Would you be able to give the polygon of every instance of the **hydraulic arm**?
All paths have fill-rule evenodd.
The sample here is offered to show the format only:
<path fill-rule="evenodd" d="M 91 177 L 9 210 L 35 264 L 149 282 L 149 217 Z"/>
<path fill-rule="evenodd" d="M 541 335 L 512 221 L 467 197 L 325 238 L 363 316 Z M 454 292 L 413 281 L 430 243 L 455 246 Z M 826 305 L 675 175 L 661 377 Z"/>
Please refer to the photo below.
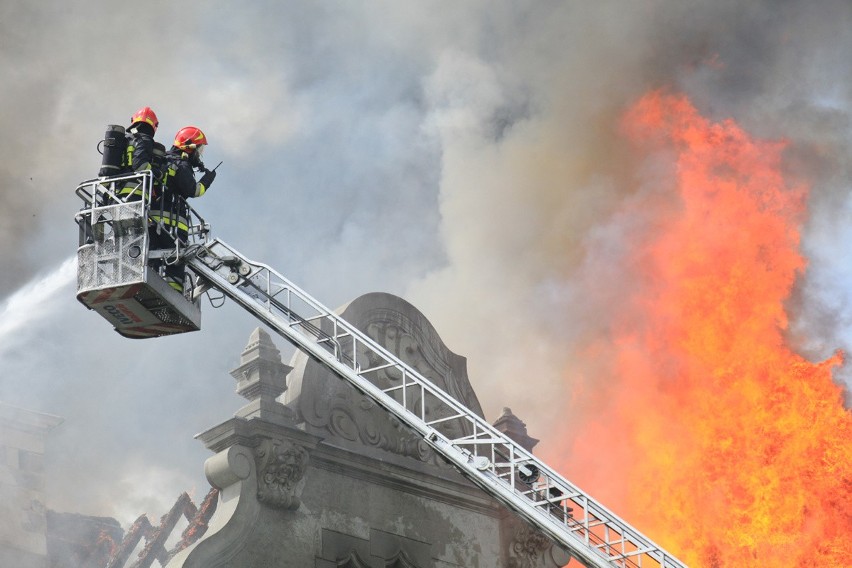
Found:
<path fill-rule="evenodd" d="M 473 482 L 540 529 L 585 564 L 596 567 L 680 567 L 684 565 L 511 439 L 441 390 L 416 371 L 268 266 L 248 259 L 228 244 L 216 239 L 191 251 L 186 258 L 187 265 L 206 282 L 223 293 L 310 356 L 330 369 L 423 436 L 424 440 Z M 391 388 L 379 389 L 370 379 L 371 374 L 393 366 L 401 380 Z"/>

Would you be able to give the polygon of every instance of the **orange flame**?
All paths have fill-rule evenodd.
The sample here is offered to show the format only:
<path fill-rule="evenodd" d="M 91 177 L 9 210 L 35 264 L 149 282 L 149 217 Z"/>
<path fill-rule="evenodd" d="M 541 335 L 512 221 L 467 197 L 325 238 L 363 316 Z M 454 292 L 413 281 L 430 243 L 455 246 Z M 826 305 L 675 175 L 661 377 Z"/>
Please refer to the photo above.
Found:
<path fill-rule="evenodd" d="M 810 363 L 786 347 L 783 332 L 787 324 L 784 302 L 805 262 L 798 249 L 808 187 L 786 181 L 781 168 L 785 143 L 754 140 L 733 121 L 714 123 L 701 116 L 685 96 L 654 92 L 641 99 L 626 115 L 623 128 L 642 156 L 642 173 L 647 177 L 651 165 L 668 164 L 668 172 L 631 204 L 632 212 L 648 219 L 650 228 L 628 245 L 630 287 L 620 314 L 610 325 L 610 336 L 592 350 L 608 354 L 608 389 L 594 420 L 583 426 L 565 468 L 572 479 L 691 567 L 852 566 L 852 414 L 843 407 L 841 390 L 832 380 L 832 369 L 843 362 L 839 353 L 823 363 Z"/>

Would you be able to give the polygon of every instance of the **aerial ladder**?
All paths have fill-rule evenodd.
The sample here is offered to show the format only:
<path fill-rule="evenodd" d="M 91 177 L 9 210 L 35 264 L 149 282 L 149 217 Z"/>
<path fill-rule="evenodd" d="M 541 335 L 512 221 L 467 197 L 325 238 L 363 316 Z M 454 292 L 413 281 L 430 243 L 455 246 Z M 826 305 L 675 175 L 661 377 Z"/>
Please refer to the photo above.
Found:
<path fill-rule="evenodd" d="M 348 382 L 420 435 L 427 444 L 480 488 L 548 536 L 582 564 L 594 568 L 685 568 L 684 564 L 510 438 L 430 382 L 424 376 L 267 265 L 249 259 L 224 241 L 211 237 L 209 224 L 189 206 L 188 231 L 181 240 L 174 228 L 150 220 L 158 205 L 153 193 L 151 172 L 124 176 L 104 177 L 82 182 L 75 191 L 84 203 L 75 219 L 80 228 L 80 246 L 78 250 L 78 299 L 110 322 L 121 335 L 133 338 L 155 337 L 200 330 L 200 297 L 215 290 L 236 303 L 298 348 Z M 187 268 L 187 286 L 182 294 L 169 287 L 161 277 L 162 266 L 178 262 Z M 402 378 L 395 385 L 382 389 L 371 379 L 378 371 L 391 368 Z M 119 199 L 117 189 L 126 183 L 137 183 L 143 194 L 139 201 L 129 202 Z M 164 231 L 174 239 L 172 248 L 151 250 L 151 233 Z"/>

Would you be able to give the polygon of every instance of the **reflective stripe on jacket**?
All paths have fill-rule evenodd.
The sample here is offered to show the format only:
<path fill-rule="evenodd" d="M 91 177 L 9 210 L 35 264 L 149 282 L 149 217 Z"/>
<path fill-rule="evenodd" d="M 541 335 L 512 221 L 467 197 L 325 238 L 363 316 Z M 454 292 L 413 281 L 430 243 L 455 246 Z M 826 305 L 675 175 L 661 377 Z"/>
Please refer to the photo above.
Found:
<path fill-rule="evenodd" d="M 177 231 L 185 233 L 189 230 L 189 207 L 185 199 L 199 197 L 205 193 L 206 189 L 204 185 L 196 182 L 193 167 L 190 162 L 188 154 L 173 146 L 166 154 L 166 167 L 164 179 L 162 198 L 152 205 L 149 218 L 155 222 L 162 222 L 164 226 L 177 229 Z"/>
<path fill-rule="evenodd" d="M 152 169 L 154 145 L 153 137 L 145 133 L 134 130 L 129 130 L 128 143 L 125 160 L 129 168 L 134 172 L 146 171 Z"/>
<path fill-rule="evenodd" d="M 189 223 L 187 218 L 180 215 L 176 215 L 169 211 L 163 211 L 152 209 L 149 215 L 150 220 L 156 223 L 162 222 L 165 227 L 176 227 L 177 230 L 185 232 L 189 230 Z"/>
<path fill-rule="evenodd" d="M 154 142 L 153 137 L 146 133 L 131 129 L 127 135 L 127 147 L 124 161 L 127 167 L 133 172 L 139 172 L 152 170 L 152 166 L 154 150 Z M 118 196 L 122 198 L 126 201 L 139 201 L 142 197 L 142 189 L 140 183 L 133 181 L 128 181 L 118 192 Z"/>

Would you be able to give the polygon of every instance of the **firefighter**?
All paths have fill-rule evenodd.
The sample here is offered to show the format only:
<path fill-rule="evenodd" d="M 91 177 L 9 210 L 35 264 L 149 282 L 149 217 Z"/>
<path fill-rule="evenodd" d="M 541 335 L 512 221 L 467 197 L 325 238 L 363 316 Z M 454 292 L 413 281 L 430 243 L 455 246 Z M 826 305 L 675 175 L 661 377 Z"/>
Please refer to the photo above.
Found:
<path fill-rule="evenodd" d="M 198 128 L 191 125 L 178 130 L 173 145 L 166 155 L 168 179 L 167 183 L 170 190 L 186 199 L 202 196 L 214 181 L 217 172 L 206 169 L 201 159 L 207 142 L 205 134 Z M 197 183 L 195 178 L 194 168 L 205 173 Z"/>
<path fill-rule="evenodd" d="M 103 157 L 99 177 L 123 176 L 132 173 L 152 170 L 154 182 L 152 192 L 156 192 L 162 181 L 165 168 L 165 147 L 153 139 L 159 123 L 155 113 L 150 107 L 146 106 L 141 108 L 132 115 L 129 126 L 125 129 L 118 125 L 108 125 L 103 142 Z M 140 181 L 127 181 L 115 189 L 117 197 L 125 203 L 142 200 L 143 192 Z M 81 225 L 80 244 L 93 242 L 96 236 L 89 222 Z M 112 204 L 112 198 L 106 195 L 98 196 L 98 205 Z"/>
<path fill-rule="evenodd" d="M 195 126 L 187 126 L 177 132 L 173 145 L 166 155 L 167 168 L 164 183 L 164 205 L 159 209 L 152 207 L 151 218 L 165 229 L 165 235 L 161 231 L 157 244 L 162 247 L 181 247 L 187 243 L 189 223 L 189 209 L 185 199 L 200 197 L 206 192 L 215 178 L 216 172 L 206 168 L 201 160 L 207 140 L 203 132 Z M 184 266 L 174 263 L 165 265 L 165 277 L 170 286 L 179 292 L 183 292 L 184 282 Z M 204 172 L 199 181 L 195 180 L 195 169 Z"/>
<path fill-rule="evenodd" d="M 162 155 L 163 146 L 153 140 L 159 123 L 156 115 L 152 109 L 146 106 L 139 109 L 131 118 L 131 122 L 127 129 L 127 145 L 126 154 L 123 161 L 128 173 L 134 173 L 152 170 L 154 175 L 155 185 L 159 185 L 163 175 L 163 165 L 156 159 L 156 155 Z M 118 196 L 124 201 L 139 201 L 142 197 L 142 188 L 138 182 L 129 182 L 119 189 Z"/>

